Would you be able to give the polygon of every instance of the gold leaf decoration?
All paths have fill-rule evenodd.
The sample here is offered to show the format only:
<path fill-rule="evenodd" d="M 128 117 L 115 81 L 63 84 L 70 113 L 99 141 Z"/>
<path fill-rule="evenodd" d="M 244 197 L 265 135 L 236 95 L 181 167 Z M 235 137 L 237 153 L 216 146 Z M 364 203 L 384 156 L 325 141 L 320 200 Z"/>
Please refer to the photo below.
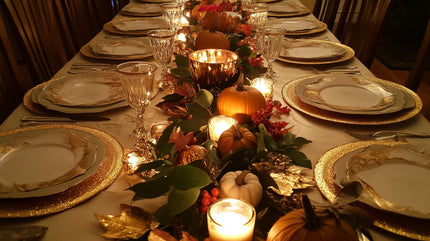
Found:
<path fill-rule="evenodd" d="M 276 183 L 278 185 L 278 189 L 272 186 L 268 188 L 271 189 L 275 192 L 280 195 L 289 196 L 292 194 L 294 189 L 304 189 L 310 187 L 315 186 L 315 183 L 313 179 L 309 177 L 302 173 L 303 168 L 296 166 L 291 166 L 287 167 L 284 172 L 270 173 L 270 175 Z"/>
<path fill-rule="evenodd" d="M 148 231 L 156 228 L 159 224 L 151 214 L 138 207 L 125 204 L 120 204 L 120 216 L 108 215 L 94 214 L 98 220 L 107 230 L 107 232 L 101 235 L 106 238 L 124 240 L 133 239 L 137 239 L 144 235 Z"/>

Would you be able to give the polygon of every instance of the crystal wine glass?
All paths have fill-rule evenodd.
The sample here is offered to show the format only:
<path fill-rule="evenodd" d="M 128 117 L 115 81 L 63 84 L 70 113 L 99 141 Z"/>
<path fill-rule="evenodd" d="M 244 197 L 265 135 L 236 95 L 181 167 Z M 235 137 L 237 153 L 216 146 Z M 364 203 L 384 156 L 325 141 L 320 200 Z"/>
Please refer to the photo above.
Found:
<path fill-rule="evenodd" d="M 144 123 L 144 116 L 145 108 L 149 105 L 154 87 L 154 73 L 157 68 L 155 64 L 141 61 L 133 61 L 119 64 L 117 67 L 117 71 L 121 74 L 121 78 L 127 101 L 130 106 L 137 111 L 136 128 L 131 133 L 137 146 L 144 148 L 148 146 L 148 132 L 145 128 Z"/>
<path fill-rule="evenodd" d="M 257 41 L 256 45 L 257 49 L 263 56 L 268 62 L 268 70 L 266 74 L 267 77 L 273 78 L 276 76 L 273 67 L 273 63 L 278 57 L 280 53 L 282 46 L 284 35 L 286 31 L 284 28 L 276 27 L 262 27 L 258 29 L 256 35 Z"/>
<path fill-rule="evenodd" d="M 255 29 L 257 29 L 264 26 L 267 20 L 268 15 L 268 11 L 269 7 L 265 4 L 255 4 L 253 5 L 248 7 L 249 19 L 249 24 Z"/>
<path fill-rule="evenodd" d="M 167 29 L 159 29 L 155 30 L 152 30 L 148 32 L 150 43 L 153 51 L 153 55 L 155 60 L 161 67 L 162 73 L 162 78 L 161 87 L 167 94 L 171 90 L 171 86 L 169 84 L 166 80 L 166 76 L 169 62 L 172 59 L 174 48 L 175 31 Z"/>
<path fill-rule="evenodd" d="M 168 25 L 176 32 L 180 27 L 181 29 L 182 22 L 181 24 L 182 12 L 182 5 L 179 3 L 164 3 L 166 4 L 161 4 L 161 5 L 163 16 Z"/>

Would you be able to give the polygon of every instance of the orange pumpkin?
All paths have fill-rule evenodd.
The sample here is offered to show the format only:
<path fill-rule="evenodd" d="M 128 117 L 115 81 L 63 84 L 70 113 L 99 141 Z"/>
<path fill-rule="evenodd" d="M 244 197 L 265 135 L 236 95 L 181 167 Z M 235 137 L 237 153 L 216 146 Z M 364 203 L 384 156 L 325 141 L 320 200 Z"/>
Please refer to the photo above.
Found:
<path fill-rule="evenodd" d="M 231 127 L 222 133 L 218 141 L 218 149 L 221 155 L 224 156 L 233 152 L 241 148 L 246 148 L 255 149 L 257 145 L 257 139 L 253 133 L 246 128 L 238 124 Z"/>
<path fill-rule="evenodd" d="M 303 196 L 303 204 L 304 208 L 292 211 L 279 219 L 271 228 L 268 234 L 267 241 L 331 241 L 335 240 L 352 241 L 358 241 L 356 233 L 345 221 L 337 219 L 332 213 L 327 210 L 323 210 L 315 212 L 312 207 L 307 196 Z"/>
<path fill-rule="evenodd" d="M 227 37 L 224 33 L 216 31 L 212 32 L 208 30 L 203 30 L 198 33 L 198 34 L 195 40 L 195 47 L 197 50 L 204 49 L 223 49 L 228 50 L 230 49 L 230 45 L 229 41 Z"/>
<path fill-rule="evenodd" d="M 230 87 L 223 90 L 220 94 L 217 100 L 217 106 L 218 112 L 222 115 L 230 116 L 236 119 L 241 124 L 247 123 L 251 121 L 251 117 L 253 113 L 261 109 L 266 107 L 266 101 L 264 97 L 258 89 L 249 86 L 245 87 L 243 85 L 243 74 L 239 78 L 237 87 Z"/>

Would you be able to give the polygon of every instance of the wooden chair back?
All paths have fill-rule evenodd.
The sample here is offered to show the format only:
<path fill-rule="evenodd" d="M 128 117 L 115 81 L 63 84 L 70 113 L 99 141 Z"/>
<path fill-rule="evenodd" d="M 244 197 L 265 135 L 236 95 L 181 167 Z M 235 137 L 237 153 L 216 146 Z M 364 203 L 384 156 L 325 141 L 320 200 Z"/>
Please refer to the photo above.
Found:
<path fill-rule="evenodd" d="M 419 50 L 416 58 L 413 64 L 411 71 L 407 80 L 405 84 L 405 86 L 414 91 L 417 91 L 421 81 L 423 80 L 424 76 L 424 72 L 426 68 L 426 63 L 430 63 L 430 20 L 429 18 L 427 25 L 425 33 Z"/>
<path fill-rule="evenodd" d="M 333 32 L 341 41 L 343 43 L 353 48 L 356 53 L 356 57 L 360 59 L 369 68 L 375 55 L 376 48 L 378 41 L 386 22 L 386 17 L 391 5 L 391 0 L 345 0 L 336 26 L 333 30 Z"/>

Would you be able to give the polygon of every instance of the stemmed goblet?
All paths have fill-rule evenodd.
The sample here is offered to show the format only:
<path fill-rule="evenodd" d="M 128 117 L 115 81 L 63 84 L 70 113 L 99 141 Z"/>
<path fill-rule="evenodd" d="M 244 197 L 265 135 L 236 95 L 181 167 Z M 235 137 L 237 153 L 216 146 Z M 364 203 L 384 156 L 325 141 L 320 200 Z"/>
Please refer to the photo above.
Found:
<path fill-rule="evenodd" d="M 166 81 L 166 77 L 168 66 L 173 55 L 174 47 L 175 31 L 168 29 L 159 29 L 155 30 L 152 30 L 148 32 L 150 43 L 153 51 L 153 55 L 156 62 L 161 66 L 162 74 L 161 88 L 167 93 L 170 93 L 173 87 Z"/>
<path fill-rule="evenodd" d="M 126 98 L 129 105 L 137 111 L 136 128 L 131 133 L 134 139 L 136 146 L 143 149 L 147 148 L 149 143 L 148 132 L 144 125 L 144 113 L 146 108 L 149 104 L 154 90 L 154 74 L 157 68 L 153 63 L 138 61 L 132 61 L 119 64 L 117 67 L 117 71 L 121 74 L 121 78 Z"/>
<path fill-rule="evenodd" d="M 182 5 L 179 3 L 164 3 L 166 4 L 161 4 L 162 12 L 164 18 L 166 22 L 175 32 L 175 34 L 180 27 L 181 29 L 182 21 L 181 23 L 182 13 Z"/>
<path fill-rule="evenodd" d="M 268 62 L 268 70 L 266 76 L 271 78 L 275 78 L 275 73 L 273 69 L 273 63 L 278 57 L 282 48 L 282 44 L 286 30 L 284 28 L 276 27 L 262 27 L 257 29 L 256 40 L 257 38 L 256 45 L 257 49 L 263 56 Z"/>
<path fill-rule="evenodd" d="M 249 24 L 255 29 L 257 29 L 264 26 L 267 20 L 268 15 L 268 11 L 269 7 L 265 4 L 256 4 L 249 6 L 248 9 L 247 8 L 249 15 Z"/>

